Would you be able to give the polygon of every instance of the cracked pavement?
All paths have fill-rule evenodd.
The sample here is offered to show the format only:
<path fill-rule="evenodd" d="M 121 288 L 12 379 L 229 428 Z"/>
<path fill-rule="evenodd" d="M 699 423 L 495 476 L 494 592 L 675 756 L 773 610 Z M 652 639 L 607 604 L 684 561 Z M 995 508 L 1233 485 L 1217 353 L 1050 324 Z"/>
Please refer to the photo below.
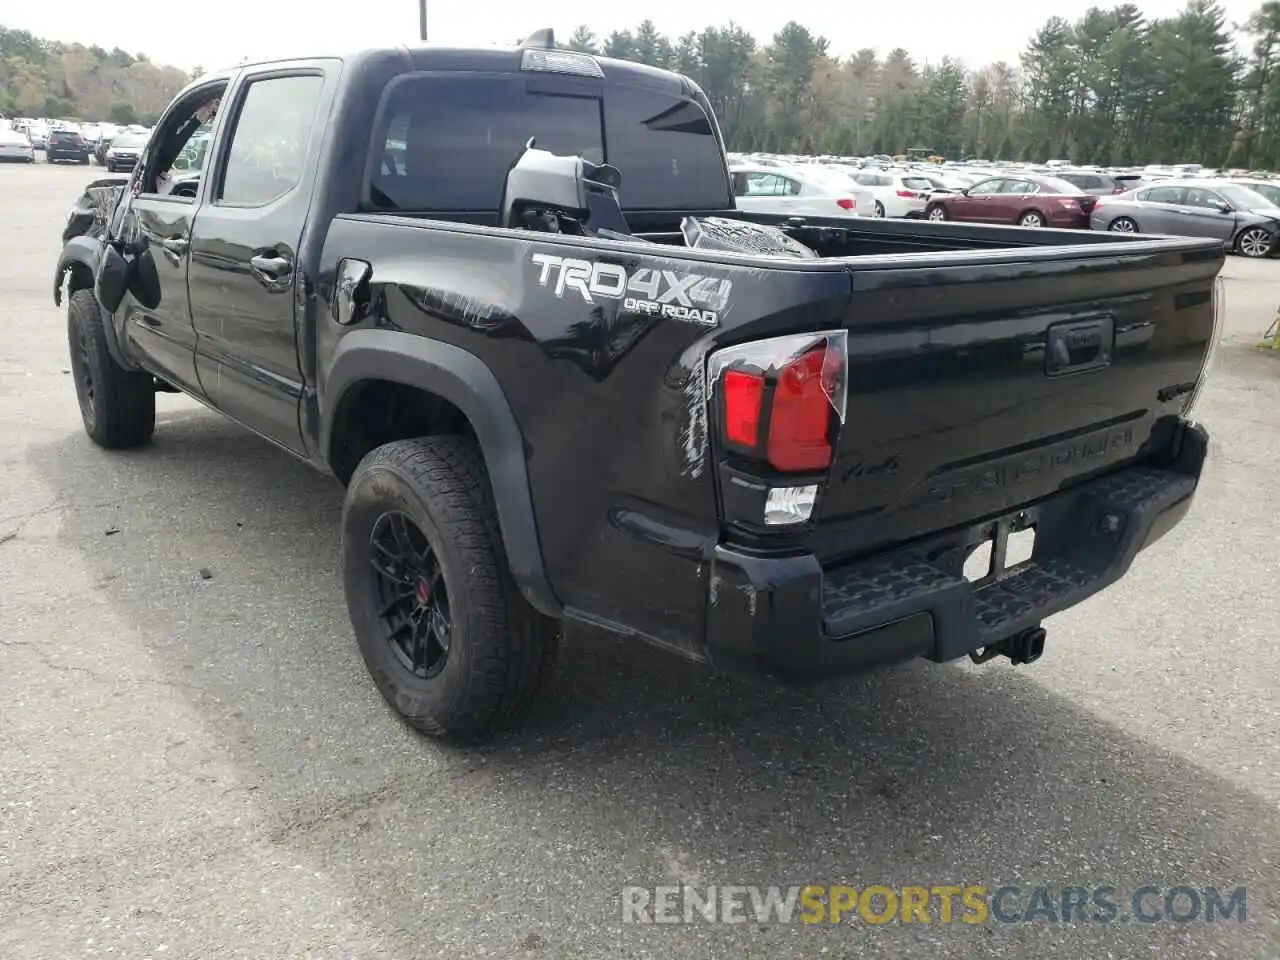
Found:
<path fill-rule="evenodd" d="M 6 298 L 0 368 L 0 959 L 65 960 L 78 957 L 411 960 L 430 957 L 667 958 L 1129 958 L 1259 960 L 1280 956 L 1280 678 L 1274 643 L 1280 619 L 1280 553 L 1274 520 L 1280 489 L 1280 359 L 1251 349 L 1280 302 L 1280 264 L 1228 260 L 1228 335 L 1200 413 L 1214 435 L 1213 459 L 1190 517 L 1106 594 L 1050 621 L 1046 657 L 1033 667 L 916 664 L 814 689 L 776 689 L 712 678 L 664 654 L 595 635 L 569 636 L 556 683 L 525 732 L 473 753 L 443 749 L 407 732 L 379 701 L 351 639 L 336 572 L 339 486 L 187 399 L 162 395 L 154 446 L 108 455 L 84 438 L 67 368 L 64 315 L 50 301 L 51 273 L 66 209 L 96 169 L 0 166 L 6 225 L 0 279 Z M 678 881 L 709 883 L 1021 884 L 1249 886 L 1247 922 L 818 927 L 621 925 L 620 888 Z"/>

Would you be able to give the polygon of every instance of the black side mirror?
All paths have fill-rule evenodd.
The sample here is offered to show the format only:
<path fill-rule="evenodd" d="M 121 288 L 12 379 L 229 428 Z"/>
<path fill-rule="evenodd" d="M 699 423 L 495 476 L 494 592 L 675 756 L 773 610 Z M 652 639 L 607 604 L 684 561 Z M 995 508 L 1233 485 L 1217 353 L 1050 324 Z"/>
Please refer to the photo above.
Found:
<path fill-rule="evenodd" d="M 1220 203 L 1216 205 L 1216 209 L 1223 214 L 1229 214 L 1233 212 L 1233 208 L 1230 204 L 1224 203 Z"/>
<path fill-rule="evenodd" d="M 109 314 L 114 313 L 119 307 L 128 288 L 129 276 L 129 265 L 119 251 L 110 243 L 104 247 L 95 282 L 95 295 L 103 310 Z"/>

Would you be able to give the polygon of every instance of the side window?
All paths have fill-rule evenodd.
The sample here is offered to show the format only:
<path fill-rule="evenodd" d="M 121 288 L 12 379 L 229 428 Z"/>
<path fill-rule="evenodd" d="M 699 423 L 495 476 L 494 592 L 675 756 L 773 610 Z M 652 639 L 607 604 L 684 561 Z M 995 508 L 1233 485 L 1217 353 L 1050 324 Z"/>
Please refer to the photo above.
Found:
<path fill-rule="evenodd" d="M 981 182 L 970 189 L 969 194 L 975 196 L 991 195 L 1000 192 L 1001 187 L 1007 181 L 1000 179 L 995 179 Z"/>
<path fill-rule="evenodd" d="M 1203 188 L 1193 187 L 1187 189 L 1185 198 L 1183 202 L 1185 205 L 1203 208 L 1216 208 L 1225 202 L 1214 192 Z"/>
<path fill-rule="evenodd" d="M 261 206 L 284 196 L 299 183 L 305 163 L 316 111 L 323 85 L 323 78 L 318 76 L 287 76 L 252 81 L 248 86 L 235 121 L 225 169 L 215 202 L 234 205 Z"/>
<path fill-rule="evenodd" d="M 749 174 L 742 172 L 736 172 L 732 174 L 733 190 L 735 196 L 739 197 L 748 195 L 749 189 Z"/>
<path fill-rule="evenodd" d="M 778 175 L 758 173 L 749 173 L 747 177 L 747 196 L 784 196 L 799 192 L 799 184 L 784 177 Z"/>
<path fill-rule="evenodd" d="M 1095 176 L 1086 176 L 1083 183 L 1076 181 L 1076 185 L 1086 190 L 1100 189 L 1104 187 L 1104 183 L 1101 177 Z"/>
<path fill-rule="evenodd" d="M 1024 195 L 1035 193 L 1038 189 L 1032 181 L 1012 179 L 1004 181 L 999 192 L 1003 194 Z"/>
<path fill-rule="evenodd" d="M 1184 201 L 1185 189 L 1178 187 L 1153 187 L 1144 194 L 1139 195 L 1140 199 L 1147 202 L 1165 203 L 1181 205 Z"/>

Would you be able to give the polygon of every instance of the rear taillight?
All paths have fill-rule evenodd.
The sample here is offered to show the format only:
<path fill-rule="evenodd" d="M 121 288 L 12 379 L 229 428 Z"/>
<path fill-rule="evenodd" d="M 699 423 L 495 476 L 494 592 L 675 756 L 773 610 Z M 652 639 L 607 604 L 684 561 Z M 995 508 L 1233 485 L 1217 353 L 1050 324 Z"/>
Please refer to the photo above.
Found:
<path fill-rule="evenodd" d="M 839 208 L 849 211 L 856 209 L 856 200 L 852 198 L 841 198 L 836 200 L 836 203 Z"/>
<path fill-rule="evenodd" d="M 847 333 L 842 330 L 780 337 L 725 348 L 712 354 L 708 361 L 711 414 L 717 430 L 724 515 L 727 522 L 761 528 L 793 526 L 809 521 L 825 478 L 820 476 L 830 468 L 846 412 L 847 386 Z"/>
<path fill-rule="evenodd" d="M 899 189 L 895 191 L 896 196 L 903 198 L 914 199 L 919 198 L 920 194 L 916 191 L 905 189 Z"/>
<path fill-rule="evenodd" d="M 843 331 L 782 337 L 727 348 L 710 356 L 709 373 L 719 411 L 722 440 L 727 451 L 747 459 L 757 460 L 782 473 L 812 473 L 825 471 L 830 465 L 845 412 L 847 384 L 847 334 Z"/>

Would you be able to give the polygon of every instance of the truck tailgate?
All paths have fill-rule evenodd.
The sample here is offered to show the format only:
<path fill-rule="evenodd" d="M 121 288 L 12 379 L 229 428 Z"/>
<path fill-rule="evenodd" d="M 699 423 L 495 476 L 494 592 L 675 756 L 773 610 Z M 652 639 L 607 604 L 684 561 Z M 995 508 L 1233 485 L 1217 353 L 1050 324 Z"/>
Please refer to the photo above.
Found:
<path fill-rule="evenodd" d="M 1162 449 L 1200 374 L 1212 339 L 1223 251 L 1211 245 L 1191 250 L 1184 246 L 1152 252 L 1076 251 L 1070 258 L 996 259 L 953 266 L 903 267 L 851 264 L 853 290 L 847 317 L 849 364 L 847 411 L 828 482 L 818 506 L 812 549 L 824 563 L 1002 513 Z"/>

